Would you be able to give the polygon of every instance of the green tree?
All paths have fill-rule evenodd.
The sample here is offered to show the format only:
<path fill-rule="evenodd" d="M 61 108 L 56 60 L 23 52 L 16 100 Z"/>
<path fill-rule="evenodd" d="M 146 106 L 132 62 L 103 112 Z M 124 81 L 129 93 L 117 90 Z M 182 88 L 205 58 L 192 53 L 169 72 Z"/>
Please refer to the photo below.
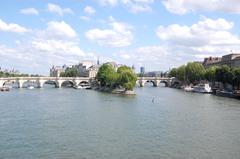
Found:
<path fill-rule="evenodd" d="M 127 90 L 133 90 L 133 89 L 135 86 L 137 80 L 137 76 L 136 75 L 132 70 L 131 68 L 126 66 L 121 66 L 123 67 L 119 67 L 117 71 L 118 75 L 119 75 L 117 83 L 118 83 L 118 85 L 123 87 Z"/>
<path fill-rule="evenodd" d="M 205 69 L 203 65 L 199 63 L 193 62 L 191 62 L 187 64 L 186 69 L 186 75 L 187 81 L 191 83 L 202 80 L 203 78 L 204 80 Z"/>
<path fill-rule="evenodd" d="M 240 67 L 238 68 L 234 68 L 233 71 L 234 76 L 233 81 L 234 85 L 238 87 L 236 88 L 239 89 L 240 83 Z"/>
<path fill-rule="evenodd" d="M 168 76 L 171 77 L 177 77 L 177 73 L 178 69 L 176 68 L 172 68 L 169 73 Z"/>
<path fill-rule="evenodd" d="M 122 87 L 126 89 L 124 90 L 133 90 L 134 87 L 137 79 L 137 77 L 135 73 L 134 74 L 131 68 L 126 66 L 119 67 L 117 71 L 115 69 L 112 65 L 107 64 L 103 64 L 99 69 L 99 70 L 96 77 L 97 81 L 101 84 L 99 85 L 103 87 L 108 87 L 112 89 L 119 87 Z"/>
<path fill-rule="evenodd" d="M 207 69 L 206 70 L 205 75 L 205 79 L 211 82 L 215 82 L 216 80 L 216 73 L 217 67 L 215 66 L 213 66 Z"/>
<path fill-rule="evenodd" d="M 186 66 L 184 65 L 181 66 L 177 68 L 177 73 L 176 78 L 181 81 L 184 81 L 185 83 L 185 78 L 186 74 L 185 76 L 186 72 Z"/>
<path fill-rule="evenodd" d="M 104 64 L 99 68 L 96 78 L 100 83 L 101 86 L 109 86 L 113 85 L 116 79 L 114 78 L 117 78 L 115 74 L 116 72 L 113 66 L 109 64 Z"/>
<path fill-rule="evenodd" d="M 223 65 L 223 66 L 216 69 L 216 80 L 219 82 L 221 82 L 225 84 L 226 83 L 233 84 L 234 78 L 234 74 L 232 70 L 229 66 L 225 65 Z"/>
<path fill-rule="evenodd" d="M 77 68 L 73 67 L 71 68 L 67 68 L 65 71 L 65 72 L 60 73 L 60 77 L 77 77 L 78 76 L 78 72 Z"/>

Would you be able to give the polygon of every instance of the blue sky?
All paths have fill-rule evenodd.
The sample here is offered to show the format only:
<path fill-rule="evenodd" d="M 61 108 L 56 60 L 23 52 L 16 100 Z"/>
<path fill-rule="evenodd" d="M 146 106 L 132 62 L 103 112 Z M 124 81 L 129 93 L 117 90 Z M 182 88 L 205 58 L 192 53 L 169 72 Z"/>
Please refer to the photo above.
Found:
<path fill-rule="evenodd" d="M 203 0 L 199 1 L 193 0 L 40 0 L 10 0 L 1 3 L 0 10 L 0 55 L 2 68 L 12 69 L 14 68 L 26 73 L 37 73 L 47 75 L 52 65 L 75 64 L 83 60 L 91 60 L 96 61 L 98 56 L 101 62 L 114 61 L 128 65 L 135 65 L 138 70 L 141 65 L 145 67 L 147 71 L 161 70 L 165 71 L 172 67 L 181 65 L 189 61 L 199 61 L 208 56 L 220 56 L 227 53 L 240 51 L 240 45 L 239 33 L 240 21 L 238 20 L 240 11 L 240 1 L 236 0 Z"/>

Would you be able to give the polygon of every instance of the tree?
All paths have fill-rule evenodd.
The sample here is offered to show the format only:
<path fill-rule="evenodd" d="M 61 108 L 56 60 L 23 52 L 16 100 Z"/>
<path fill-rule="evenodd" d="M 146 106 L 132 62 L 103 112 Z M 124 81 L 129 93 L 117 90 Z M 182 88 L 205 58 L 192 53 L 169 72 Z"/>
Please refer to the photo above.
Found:
<path fill-rule="evenodd" d="M 78 72 L 77 68 L 73 67 L 71 68 L 67 68 L 65 71 L 65 72 L 60 73 L 60 77 L 77 77 L 78 76 Z"/>
<path fill-rule="evenodd" d="M 112 85 L 116 75 L 115 74 L 116 72 L 112 65 L 108 64 L 104 64 L 99 68 L 96 78 L 100 83 L 101 86 L 108 86 Z"/>
<path fill-rule="evenodd" d="M 202 80 L 203 78 L 204 80 L 205 69 L 203 65 L 199 63 L 193 62 L 191 62 L 187 64 L 186 69 L 186 75 L 187 81 L 191 83 Z"/>
<path fill-rule="evenodd" d="M 115 69 L 112 65 L 107 64 L 103 64 L 99 69 L 96 78 L 98 82 L 99 80 L 100 86 L 104 87 L 108 87 L 112 89 L 119 87 L 122 87 L 126 89 L 124 90 L 133 90 L 134 87 L 137 79 L 137 77 L 135 73 L 134 74 L 132 70 L 130 67 L 124 66 L 119 67 L 117 71 Z"/>
<path fill-rule="evenodd" d="M 183 65 L 181 66 L 177 69 L 177 73 L 176 77 L 178 80 L 186 82 L 185 81 L 185 80 L 186 67 L 187 66 Z"/>
<path fill-rule="evenodd" d="M 240 68 L 234 68 L 233 71 L 234 76 L 233 81 L 234 85 L 238 87 L 236 88 L 239 89 L 240 83 Z"/>
<path fill-rule="evenodd" d="M 133 72 L 131 68 L 126 66 L 121 66 L 123 67 L 119 67 L 117 71 L 118 75 L 119 73 L 118 82 L 117 80 L 118 85 L 123 87 L 127 90 L 133 90 L 133 89 L 135 86 L 137 79 L 137 77 Z"/>
<path fill-rule="evenodd" d="M 224 65 L 221 67 L 216 69 L 216 80 L 219 82 L 221 82 L 225 84 L 226 83 L 233 84 L 234 79 L 234 75 L 233 72 L 229 66 L 225 65 Z"/>
<path fill-rule="evenodd" d="M 207 69 L 206 68 L 205 75 L 205 79 L 211 82 L 215 82 L 216 80 L 216 73 L 217 67 L 215 66 L 213 66 L 211 67 Z"/>
<path fill-rule="evenodd" d="M 172 68 L 174 69 L 170 69 L 172 70 L 170 71 L 168 76 L 171 77 L 177 77 L 177 68 Z"/>

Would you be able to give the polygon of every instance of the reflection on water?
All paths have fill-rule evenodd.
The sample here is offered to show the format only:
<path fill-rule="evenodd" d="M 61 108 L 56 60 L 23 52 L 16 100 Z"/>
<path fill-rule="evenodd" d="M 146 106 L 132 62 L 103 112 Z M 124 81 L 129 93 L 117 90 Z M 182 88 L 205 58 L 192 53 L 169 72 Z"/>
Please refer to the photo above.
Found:
<path fill-rule="evenodd" d="M 240 157 L 240 101 L 232 99 L 218 97 L 210 95 L 206 95 L 182 92 L 183 91 L 162 87 L 156 88 L 152 87 L 136 88 L 137 95 L 129 97 L 120 96 L 101 93 L 91 90 L 57 89 L 48 85 L 45 88 L 29 90 L 25 89 L 16 89 L 9 92 L 0 93 L 0 158 L 8 159 L 15 158 L 36 158 L 47 159 L 54 158 L 59 159 L 63 158 L 74 159 L 78 158 L 83 159 L 95 159 L 93 158 L 116 159 L 130 158 L 133 159 L 157 159 L 162 158 L 167 159 L 192 158 L 235 159 Z"/>

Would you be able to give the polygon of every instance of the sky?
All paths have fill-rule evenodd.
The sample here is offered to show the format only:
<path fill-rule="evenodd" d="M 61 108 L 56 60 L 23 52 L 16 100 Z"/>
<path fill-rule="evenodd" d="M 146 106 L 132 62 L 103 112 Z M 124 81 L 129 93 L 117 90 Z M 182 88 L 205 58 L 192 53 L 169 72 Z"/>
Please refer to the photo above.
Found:
<path fill-rule="evenodd" d="M 204 57 L 215 56 L 221 56 L 232 52 L 236 53 L 240 53 L 240 40 L 239 36 L 240 32 L 240 1 L 238 0 L 139 0 L 9 0 L 0 3 L 0 67 L 7 69 L 16 69 L 23 73 L 27 73 L 48 75 L 50 67 L 54 66 L 70 65 L 77 64 L 84 60 L 91 60 L 96 62 L 99 57 L 101 63 L 109 61 L 113 61 L 130 66 L 134 65 L 138 71 L 141 66 L 145 67 L 145 71 L 166 71 L 171 68 L 176 67 L 191 61 L 202 61 Z"/>

